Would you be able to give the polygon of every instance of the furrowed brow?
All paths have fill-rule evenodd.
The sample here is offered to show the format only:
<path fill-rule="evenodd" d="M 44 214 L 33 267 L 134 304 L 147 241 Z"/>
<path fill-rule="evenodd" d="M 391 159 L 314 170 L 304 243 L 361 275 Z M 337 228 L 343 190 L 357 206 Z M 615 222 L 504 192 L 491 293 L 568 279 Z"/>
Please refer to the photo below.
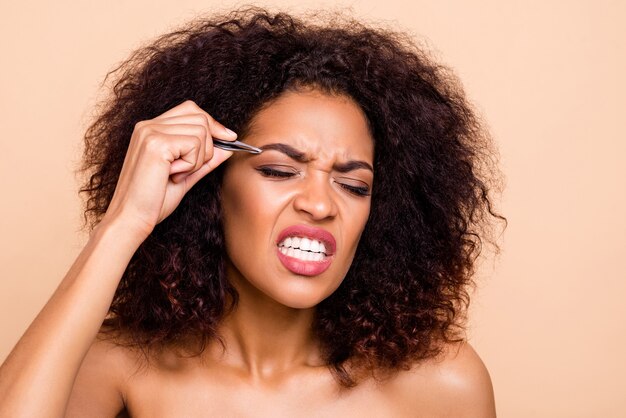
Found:
<path fill-rule="evenodd" d="M 345 163 L 338 163 L 334 165 L 334 169 L 339 172 L 345 173 L 359 169 L 365 169 L 371 171 L 373 174 L 373 168 L 368 162 L 352 160 Z"/>
<path fill-rule="evenodd" d="M 304 153 L 294 148 L 289 145 L 281 143 L 272 143 L 268 144 L 258 147 L 263 150 L 275 150 L 285 154 L 289 157 L 299 162 L 308 162 L 309 160 Z"/>
<path fill-rule="evenodd" d="M 299 162 L 305 163 L 311 161 L 304 152 L 298 150 L 287 144 L 281 143 L 272 143 L 258 147 L 263 150 L 276 150 Z M 368 163 L 364 161 L 352 160 L 344 163 L 336 163 L 333 167 L 337 172 L 345 173 L 359 169 L 365 169 L 374 172 L 373 167 Z"/>

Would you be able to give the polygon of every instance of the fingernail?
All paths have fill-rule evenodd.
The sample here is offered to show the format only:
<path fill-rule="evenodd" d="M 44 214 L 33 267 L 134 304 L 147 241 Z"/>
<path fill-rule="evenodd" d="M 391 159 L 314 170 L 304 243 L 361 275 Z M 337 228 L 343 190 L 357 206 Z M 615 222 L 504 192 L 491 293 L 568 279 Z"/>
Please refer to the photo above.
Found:
<path fill-rule="evenodd" d="M 231 135 L 236 136 L 238 135 L 233 131 L 227 128 L 225 128 L 226 132 Z"/>

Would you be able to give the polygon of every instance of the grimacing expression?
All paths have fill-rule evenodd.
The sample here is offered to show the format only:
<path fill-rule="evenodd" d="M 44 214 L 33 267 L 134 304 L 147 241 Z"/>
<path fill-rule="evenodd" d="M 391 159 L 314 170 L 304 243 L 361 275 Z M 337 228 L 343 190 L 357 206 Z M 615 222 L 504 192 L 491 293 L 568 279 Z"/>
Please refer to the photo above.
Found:
<path fill-rule="evenodd" d="M 313 90 L 287 92 L 257 113 L 245 138 L 246 143 L 264 149 L 261 154 L 236 153 L 226 163 L 221 195 L 227 258 L 227 277 L 239 292 L 249 292 L 257 297 L 266 298 L 292 308 L 311 308 L 330 295 L 342 282 L 351 264 L 362 232 L 369 216 L 373 181 L 374 142 L 364 113 L 354 101 L 346 96 L 330 95 Z"/>

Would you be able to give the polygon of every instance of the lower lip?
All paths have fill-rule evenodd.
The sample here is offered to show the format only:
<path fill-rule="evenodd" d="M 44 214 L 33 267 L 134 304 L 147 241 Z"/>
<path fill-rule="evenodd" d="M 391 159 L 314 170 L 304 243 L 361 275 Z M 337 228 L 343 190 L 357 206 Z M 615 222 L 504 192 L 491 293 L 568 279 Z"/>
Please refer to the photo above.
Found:
<path fill-rule="evenodd" d="M 277 255 L 282 264 L 291 272 L 299 275 L 308 276 L 315 276 L 321 274 L 329 268 L 332 262 L 332 256 L 327 256 L 321 261 L 305 261 L 283 254 L 277 246 Z"/>

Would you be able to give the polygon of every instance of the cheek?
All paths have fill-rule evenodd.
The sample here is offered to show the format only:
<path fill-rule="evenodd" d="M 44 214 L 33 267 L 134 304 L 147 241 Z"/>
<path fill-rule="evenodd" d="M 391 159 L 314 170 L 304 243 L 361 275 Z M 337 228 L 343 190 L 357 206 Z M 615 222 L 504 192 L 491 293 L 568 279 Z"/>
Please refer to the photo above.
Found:
<path fill-rule="evenodd" d="M 236 251 L 243 254 L 261 251 L 260 244 L 265 248 L 267 244 L 271 243 L 272 229 L 276 223 L 285 197 L 276 193 L 272 188 L 251 176 L 245 179 L 241 179 L 236 176 L 231 177 L 225 177 L 222 189 L 222 204 L 226 244 L 229 255 Z"/>
<path fill-rule="evenodd" d="M 370 208 L 369 200 L 366 205 L 352 203 L 343 208 L 345 213 L 350 215 L 343 218 L 341 223 L 342 227 L 343 256 L 336 260 L 335 267 L 336 277 L 334 283 L 334 287 L 329 294 L 335 291 L 338 286 L 342 283 L 352 264 L 363 232 L 369 216 Z"/>
<path fill-rule="evenodd" d="M 354 255 L 364 229 L 369 218 L 371 205 L 371 201 L 368 201 L 366 205 L 360 205 L 354 207 L 349 211 L 353 216 L 350 217 L 345 225 L 347 230 L 346 239 L 347 237 L 351 245 L 350 246 L 350 253 Z"/>
<path fill-rule="evenodd" d="M 368 217 L 367 218 L 367 213 L 366 216 L 363 217 L 360 224 L 359 224 L 357 228 L 356 237 L 355 242 L 356 240 L 355 246 L 359 244 L 358 243 L 360 240 L 362 234 L 366 225 Z"/>

